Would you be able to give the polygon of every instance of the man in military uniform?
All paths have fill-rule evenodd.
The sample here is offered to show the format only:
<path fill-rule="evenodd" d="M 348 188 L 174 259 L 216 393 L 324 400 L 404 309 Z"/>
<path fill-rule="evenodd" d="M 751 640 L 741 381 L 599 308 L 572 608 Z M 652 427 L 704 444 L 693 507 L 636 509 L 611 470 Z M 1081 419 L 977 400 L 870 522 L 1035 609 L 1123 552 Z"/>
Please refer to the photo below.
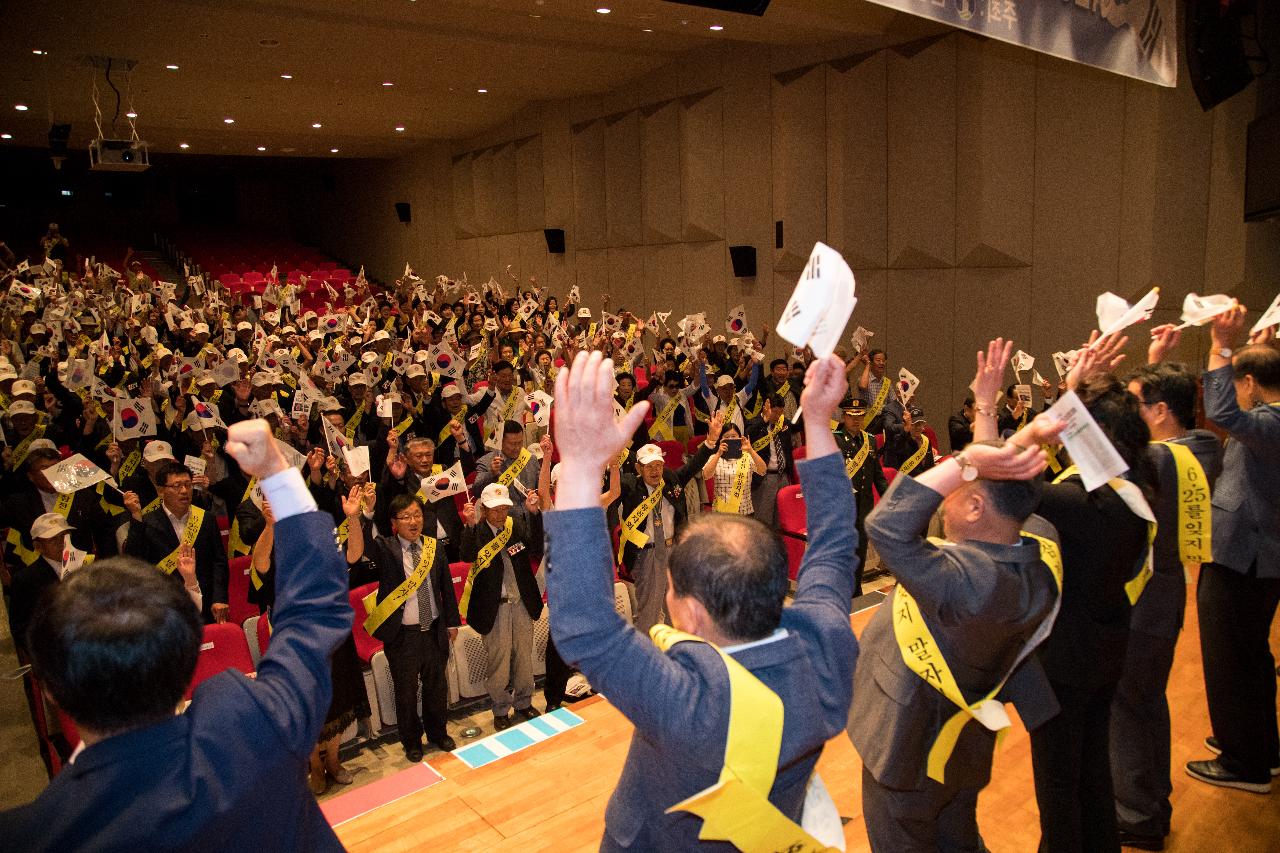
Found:
<path fill-rule="evenodd" d="M 872 436 L 863 429 L 867 406 L 861 398 L 844 401 L 841 410 L 841 421 L 835 432 L 837 446 L 844 458 L 846 473 L 851 478 L 857 509 L 855 523 L 858 534 L 857 554 L 858 558 L 855 574 L 854 597 L 860 595 L 867 550 L 867 539 L 865 531 L 865 519 L 872 509 L 875 499 L 873 488 L 881 494 L 887 490 L 888 485 L 880 463 Z"/>

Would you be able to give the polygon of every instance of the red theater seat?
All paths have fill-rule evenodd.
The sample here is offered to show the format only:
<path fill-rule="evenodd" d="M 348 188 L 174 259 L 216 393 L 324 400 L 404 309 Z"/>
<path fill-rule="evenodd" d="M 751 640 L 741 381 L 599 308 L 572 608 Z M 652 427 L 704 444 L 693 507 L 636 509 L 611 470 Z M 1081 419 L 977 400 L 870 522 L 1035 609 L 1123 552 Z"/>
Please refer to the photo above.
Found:
<path fill-rule="evenodd" d="M 374 582 L 360 586 L 350 591 L 349 596 L 349 602 L 354 612 L 353 629 L 353 637 L 358 657 L 365 665 L 369 665 L 372 658 L 377 652 L 383 649 L 383 642 L 376 639 L 365 630 L 364 624 L 367 614 L 363 603 L 363 599 L 378 588 L 378 583 Z"/>
<path fill-rule="evenodd" d="M 228 669 L 238 669 L 245 673 L 253 673 L 254 667 L 247 640 L 240 625 L 229 622 L 204 626 L 202 644 L 191 683 L 186 692 L 186 697 L 190 698 L 194 690 L 204 681 Z M 266 620 L 260 620 L 259 625 Z"/>

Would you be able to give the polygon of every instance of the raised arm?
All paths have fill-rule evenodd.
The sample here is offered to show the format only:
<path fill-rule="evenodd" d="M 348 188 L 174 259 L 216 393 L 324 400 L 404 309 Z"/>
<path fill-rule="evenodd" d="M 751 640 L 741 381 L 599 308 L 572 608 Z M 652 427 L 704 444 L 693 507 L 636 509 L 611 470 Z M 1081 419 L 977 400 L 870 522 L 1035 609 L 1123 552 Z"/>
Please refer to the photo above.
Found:
<path fill-rule="evenodd" d="M 1280 418 L 1276 418 L 1272 411 L 1245 411 L 1240 408 L 1235 391 L 1236 376 L 1232 360 L 1220 354 L 1219 349 L 1233 350 L 1240 340 L 1246 313 L 1244 306 L 1238 305 L 1213 320 L 1212 343 L 1209 361 L 1209 370 L 1203 377 L 1205 414 L 1208 419 L 1228 432 L 1231 437 L 1248 445 L 1273 447 L 1280 446 Z"/>

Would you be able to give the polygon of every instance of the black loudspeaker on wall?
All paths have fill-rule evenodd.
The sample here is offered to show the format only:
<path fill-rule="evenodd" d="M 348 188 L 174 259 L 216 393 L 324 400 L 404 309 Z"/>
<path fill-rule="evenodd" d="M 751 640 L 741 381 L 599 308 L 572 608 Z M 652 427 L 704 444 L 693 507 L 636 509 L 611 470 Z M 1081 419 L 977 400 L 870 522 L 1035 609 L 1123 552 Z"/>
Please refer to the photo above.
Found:
<path fill-rule="evenodd" d="M 1246 88 L 1255 76 L 1249 62 L 1241 19 L 1255 15 L 1254 0 L 1187 0 L 1185 19 L 1185 45 L 1189 74 L 1193 88 L 1204 110 L 1208 110 Z"/>
<path fill-rule="evenodd" d="M 551 229 L 544 229 L 544 236 L 546 241 L 548 252 L 552 254 L 564 254 L 566 249 L 564 229 L 556 228 Z"/>
<path fill-rule="evenodd" d="M 400 222 L 407 224 L 411 222 L 411 206 L 409 202 L 396 202 L 394 206 Z"/>
<path fill-rule="evenodd" d="M 755 277 L 757 272 L 756 255 L 756 250 L 754 246 L 741 245 L 728 247 L 734 274 L 738 278 L 750 278 Z"/>

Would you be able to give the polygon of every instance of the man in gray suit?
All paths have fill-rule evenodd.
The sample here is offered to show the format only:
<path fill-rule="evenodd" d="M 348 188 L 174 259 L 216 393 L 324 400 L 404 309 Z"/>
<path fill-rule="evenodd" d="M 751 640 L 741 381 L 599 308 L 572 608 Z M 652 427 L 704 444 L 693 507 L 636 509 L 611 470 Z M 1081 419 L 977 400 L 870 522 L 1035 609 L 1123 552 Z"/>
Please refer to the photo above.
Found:
<path fill-rule="evenodd" d="M 989 781 L 997 730 L 1008 723 L 1001 702 L 1014 701 L 1025 725 L 1031 729 L 1055 715 L 1058 705 L 1037 660 L 1027 656 L 1050 631 L 1059 600 L 1062 567 L 1053 528 L 1038 518 L 1027 522 L 1038 501 L 1046 456 L 1039 446 L 1060 431 L 1041 416 L 1008 441 L 977 442 L 916 478 L 898 477 L 867 521 L 868 536 L 900 585 L 867 626 L 854 678 L 854 701 L 847 730 L 863 761 L 862 799 L 869 840 L 874 851 L 983 850 L 975 815 L 978 793 Z M 941 506 L 946 543 L 926 539 L 929 522 Z M 1030 526 L 1044 541 L 1021 532 Z"/>
<path fill-rule="evenodd" d="M 1272 768 L 1280 767 L 1280 736 L 1277 731 L 1275 665 L 1269 646 L 1269 632 L 1280 598 L 1280 478 L 1276 474 L 1280 460 L 1280 354 L 1270 342 L 1233 350 L 1242 337 L 1246 308 L 1238 305 L 1214 320 L 1208 370 L 1203 379 L 1206 416 L 1229 433 L 1221 472 L 1212 497 L 1212 562 L 1202 566 L 1197 593 L 1202 657 L 1213 736 L 1205 744 L 1218 758 L 1187 763 L 1187 774 L 1206 783 L 1258 793 L 1270 792 Z"/>

